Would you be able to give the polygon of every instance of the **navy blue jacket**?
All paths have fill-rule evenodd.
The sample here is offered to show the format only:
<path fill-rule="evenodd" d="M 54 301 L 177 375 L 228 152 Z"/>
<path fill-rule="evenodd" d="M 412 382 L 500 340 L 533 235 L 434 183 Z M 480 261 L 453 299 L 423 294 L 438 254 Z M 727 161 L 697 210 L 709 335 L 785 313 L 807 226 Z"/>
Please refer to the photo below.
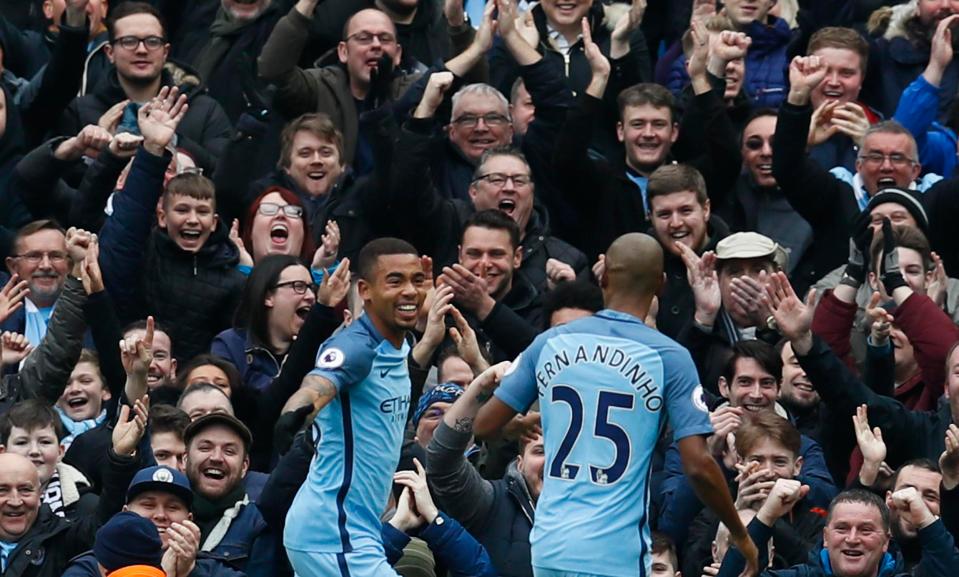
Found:
<path fill-rule="evenodd" d="M 923 551 L 922 560 L 919 566 L 922 577 L 950 577 L 955 574 L 955 569 L 959 564 L 959 553 L 956 549 L 954 539 L 940 519 L 918 532 L 918 536 Z M 809 560 L 804 564 L 781 570 L 766 570 L 761 573 L 760 577 L 824 577 L 834 575 L 829 565 L 827 551 L 823 549 L 810 554 Z M 772 535 L 772 529 L 755 519 L 748 525 L 748 531 L 760 552 L 759 567 L 765 567 L 764 560 L 768 550 L 766 544 Z M 901 555 L 887 552 L 880 566 L 877 577 L 911 576 L 905 569 Z M 719 577 L 737 577 L 745 567 L 744 558 L 736 549 L 730 548 L 719 571 Z"/>
<path fill-rule="evenodd" d="M 454 519 L 440 511 L 437 519 L 432 523 L 420 529 L 416 536 L 425 541 L 439 562 L 447 568 L 451 577 L 498 577 L 499 574 L 494 567 L 488 553 L 482 545 Z M 388 561 L 392 566 L 401 559 L 404 549 L 411 539 L 408 535 L 402 532 L 388 523 L 382 523 L 381 534 Z"/>
<path fill-rule="evenodd" d="M 244 577 L 245 573 L 237 571 L 214 559 L 198 556 L 194 570 L 190 572 L 189 577 Z M 92 551 L 91 551 L 74 558 L 61 577 L 101 577 L 97 561 Z"/>
<path fill-rule="evenodd" d="M 236 570 L 241 571 L 250 577 L 272 577 L 276 574 L 281 559 L 277 559 L 278 543 L 276 536 L 269 528 L 256 503 L 266 483 L 268 476 L 257 472 L 248 472 L 244 480 L 246 490 L 250 503 L 242 507 L 230 525 L 226 533 L 219 543 L 207 553 L 210 558 L 217 560 Z"/>

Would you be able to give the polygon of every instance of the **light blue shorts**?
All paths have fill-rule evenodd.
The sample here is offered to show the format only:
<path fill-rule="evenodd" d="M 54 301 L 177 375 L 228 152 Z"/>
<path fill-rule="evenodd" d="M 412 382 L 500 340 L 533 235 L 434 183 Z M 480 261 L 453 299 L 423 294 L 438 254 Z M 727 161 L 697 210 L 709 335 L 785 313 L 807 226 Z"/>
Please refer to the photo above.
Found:
<path fill-rule="evenodd" d="M 288 549 L 287 554 L 297 577 L 400 577 L 388 563 L 383 553 L 375 550 L 367 551 L 356 551 L 349 553 L 320 553 L 299 551 Z"/>

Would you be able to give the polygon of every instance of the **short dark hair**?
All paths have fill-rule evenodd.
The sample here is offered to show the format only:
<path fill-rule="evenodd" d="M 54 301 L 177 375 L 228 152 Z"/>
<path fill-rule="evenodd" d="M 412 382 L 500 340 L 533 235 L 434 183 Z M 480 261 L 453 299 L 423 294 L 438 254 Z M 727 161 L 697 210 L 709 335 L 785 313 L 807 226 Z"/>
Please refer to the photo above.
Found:
<path fill-rule="evenodd" d="M 668 108 L 670 113 L 670 120 L 675 123 L 677 115 L 675 98 L 669 90 L 663 86 L 655 83 L 640 83 L 622 90 L 617 98 L 617 102 L 620 120 L 624 118 L 625 108 L 648 105 L 658 108 Z"/>
<path fill-rule="evenodd" d="M 514 220 L 501 211 L 496 209 L 488 209 L 474 213 L 469 217 L 464 225 L 461 236 L 461 243 L 465 236 L 467 230 L 471 227 L 476 227 L 494 230 L 503 230 L 507 232 L 509 236 L 511 246 L 514 250 L 520 246 L 520 232 L 519 227 Z"/>
<path fill-rule="evenodd" d="M 794 458 L 801 456 L 801 435 L 792 423 L 772 410 L 765 410 L 754 414 L 747 413 L 747 417 L 736 433 L 735 438 L 735 447 L 739 456 L 743 458 L 760 442 L 765 439 L 772 440 L 794 454 Z"/>
<path fill-rule="evenodd" d="M 268 323 L 270 309 L 263 304 L 269 294 L 276 290 L 276 285 L 284 270 L 291 267 L 301 267 L 309 273 L 309 268 L 300 262 L 299 258 L 293 255 L 277 254 L 267 256 L 261 259 L 253 268 L 245 283 L 234 317 L 234 328 L 247 331 L 254 341 L 261 346 L 270 346 Z"/>
<path fill-rule="evenodd" d="M 211 207 L 216 211 L 216 202 L 215 187 L 212 180 L 198 173 L 190 172 L 186 172 L 177 175 L 170 179 L 162 195 L 164 208 L 172 196 L 186 196 L 198 200 L 211 202 Z"/>
<path fill-rule="evenodd" d="M 382 237 L 373 240 L 364 245 L 357 256 L 356 269 L 359 277 L 368 281 L 372 280 L 374 269 L 380 257 L 392 255 L 410 254 L 419 257 L 419 253 L 415 247 L 407 241 L 391 237 Z"/>
<path fill-rule="evenodd" d="M 492 158 L 502 156 L 512 157 L 520 161 L 526 166 L 530 176 L 531 182 L 533 182 L 532 170 L 526 157 L 519 148 L 512 145 L 503 145 L 487 149 L 481 155 L 480 160 L 477 164 L 473 174 L 473 183 L 480 176 L 484 165 Z"/>
<path fill-rule="evenodd" d="M 817 30 L 810 38 L 807 47 L 807 55 L 811 55 L 816 51 L 823 48 L 829 48 L 846 49 L 857 53 L 860 58 L 860 67 L 862 74 L 866 73 L 870 49 L 867 41 L 854 29 L 842 27 L 827 27 Z"/>
<path fill-rule="evenodd" d="M 730 386 L 735 376 L 737 361 L 743 358 L 749 358 L 755 360 L 763 369 L 774 377 L 778 385 L 781 381 L 783 367 L 781 357 L 776 351 L 774 347 L 762 341 L 756 340 L 740 341 L 731 346 L 732 352 L 722 371 L 722 375 Z"/>
<path fill-rule="evenodd" d="M 176 388 L 181 391 L 185 391 L 188 387 L 187 383 L 191 372 L 199 367 L 206 366 L 213 366 L 223 371 L 227 377 L 231 391 L 235 391 L 242 386 L 242 378 L 237 368 L 229 361 L 221 357 L 208 353 L 204 353 L 196 356 L 191 359 L 182 367 L 178 367 L 177 372 L 177 377 Z"/>
<path fill-rule="evenodd" d="M 549 320 L 556 311 L 566 308 L 585 310 L 595 313 L 603 308 L 604 304 L 602 292 L 600 288 L 594 284 L 581 280 L 572 280 L 574 281 L 561 282 L 552 290 L 545 293 L 542 300 L 542 311 L 545 325 L 549 326 Z"/>
<path fill-rule="evenodd" d="M 888 532 L 890 528 L 890 512 L 884 500 L 878 495 L 864 489 L 856 488 L 844 490 L 830 501 L 828 513 L 826 519 L 827 526 L 831 520 L 834 509 L 838 505 L 844 503 L 857 503 L 869 506 L 876 507 L 880 513 L 882 526 L 884 531 Z"/>
<path fill-rule="evenodd" d="M 148 424 L 151 435 L 165 433 L 172 433 L 177 437 L 182 440 L 184 431 L 191 421 L 188 415 L 180 409 L 168 404 L 160 404 L 150 408 Z"/>
<path fill-rule="evenodd" d="M 27 432 L 48 427 L 52 427 L 59 441 L 66 437 L 66 431 L 60 418 L 50 405 L 38 399 L 27 399 L 14 404 L 7 412 L 0 417 L 0 444 L 7 445 L 13 426 L 29 431 Z"/>
<path fill-rule="evenodd" d="M 336 126 L 328 114 L 322 113 L 306 113 L 294 119 L 285 125 L 282 131 L 280 139 L 281 150 L 277 166 L 283 170 L 291 166 L 290 158 L 293 152 L 293 145 L 297 132 L 308 132 L 319 138 L 332 142 L 339 153 L 341 164 L 344 160 L 343 134 Z"/>
<path fill-rule="evenodd" d="M 706 183 L 701 173 L 692 166 L 684 164 L 667 164 L 657 168 L 649 177 L 647 188 L 647 199 L 650 206 L 653 198 L 680 192 L 694 192 L 698 203 L 703 207 L 708 200 Z"/>
<path fill-rule="evenodd" d="M 745 129 L 754 121 L 759 118 L 768 117 L 773 117 L 778 119 L 778 112 L 776 109 L 769 107 L 761 107 L 752 110 L 747 116 L 742 125 L 742 130 L 740 133 L 740 147 L 743 144 L 745 135 Z"/>
<path fill-rule="evenodd" d="M 152 5 L 146 2 L 136 1 L 122 2 L 113 6 L 108 17 L 105 22 L 108 33 L 109 42 L 112 43 L 116 40 L 115 31 L 116 24 L 120 19 L 139 14 L 147 14 L 155 17 L 160 24 L 164 37 L 166 34 L 166 26 L 163 18 L 160 12 Z"/>
<path fill-rule="evenodd" d="M 680 570 L 676 547 L 671 538 L 664 533 L 657 531 L 652 531 L 651 535 L 652 539 L 651 550 L 652 554 L 664 554 L 668 555 L 673 571 L 678 571 Z"/>
<path fill-rule="evenodd" d="M 932 472 L 941 474 L 941 470 L 936 462 L 928 458 L 915 458 L 905 462 L 897 468 L 892 479 L 892 487 L 895 487 L 902 472 L 907 467 L 912 467 Z"/>

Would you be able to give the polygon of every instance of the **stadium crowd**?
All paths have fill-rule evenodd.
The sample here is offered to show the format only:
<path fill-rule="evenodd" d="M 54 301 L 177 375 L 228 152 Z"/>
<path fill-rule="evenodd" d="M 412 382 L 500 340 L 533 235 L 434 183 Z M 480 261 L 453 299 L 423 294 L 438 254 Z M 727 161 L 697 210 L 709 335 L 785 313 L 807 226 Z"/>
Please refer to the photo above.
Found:
<path fill-rule="evenodd" d="M 734 577 L 759 573 L 787 577 L 951 577 L 959 573 L 959 62 L 959 0 L 141 0 L 3 0 L 0 4 L 0 301 L 0 577 L 547 576 Z"/>

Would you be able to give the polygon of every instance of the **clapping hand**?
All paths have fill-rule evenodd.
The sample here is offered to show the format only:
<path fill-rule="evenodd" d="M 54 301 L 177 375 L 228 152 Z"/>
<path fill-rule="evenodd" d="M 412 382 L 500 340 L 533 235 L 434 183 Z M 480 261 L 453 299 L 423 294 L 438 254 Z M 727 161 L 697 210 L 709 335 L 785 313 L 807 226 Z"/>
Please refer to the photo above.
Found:
<path fill-rule="evenodd" d="M 23 301 L 29 294 L 28 281 L 21 281 L 19 275 L 13 274 L 6 284 L 0 291 L 0 322 L 4 321 L 13 313 L 23 306 Z"/>
<path fill-rule="evenodd" d="M 121 405 L 118 420 L 112 432 L 112 445 L 114 453 L 121 456 L 130 456 L 134 455 L 146 429 L 149 415 L 149 395 L 144 395 L 141 399 L 137 399 L 134 404 L 132 419 L 131 415 L 131 409 L 127 404 Z"/>
<path fill-rule="evenodd" d="M 863 456 L 864 462 L 859 475 L 860 481 L 865 487 L 873 486 L 879 473 L 880 466 L 886 457 L 887 449 L 882 436 L 882 431 L 877 427 L 871 429 L 868 417 L 868 409 L 866 405 L 857 406 L 857 412 L 852 418 L 858 446 Z"/>

